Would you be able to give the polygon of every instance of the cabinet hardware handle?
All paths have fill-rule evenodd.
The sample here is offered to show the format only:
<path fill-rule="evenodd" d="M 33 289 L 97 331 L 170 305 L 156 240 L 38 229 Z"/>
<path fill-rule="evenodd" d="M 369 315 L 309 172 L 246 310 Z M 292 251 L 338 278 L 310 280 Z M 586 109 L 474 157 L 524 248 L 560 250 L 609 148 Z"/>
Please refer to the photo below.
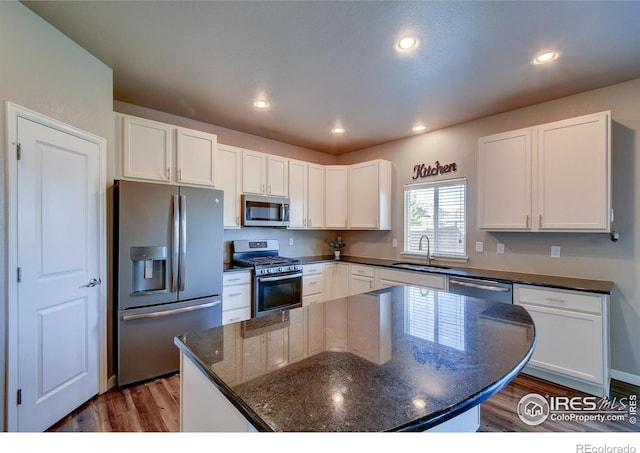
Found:
<path fill-rule="evenodd" d="M 226 281 L 230 282 L 242 280 L 239 278 L 231 278 Z"/>
<path fill-rule="evenodd" d="M 227 295 L 230 297 L 240 296 L 243 293 L 233 293 L 231 294 Z"/>
<path fill-rule="evenodd" d="M 241 319 L 239 318 L 241 317 L 236 317 L 232 318 L 230 318 L 226 321 L 230 322 L 233 322 Z"/>
<path fill-rule="evenodd" d="M 180 181 L 182 180 L 181 175 L 181 169 L 179 169 L 178 172 L 178 180 Z"/>
<path fill-rule="evenodd" d="M 268 190 L 269 195 L 271 192 L 271 186 L 269 183 Z"/>
<path fill-rule="evenodd" d="M 542 227 L 542 214 L 539 214 L 539 227 Z"/>
<path fill-rule="evenodd" d="M 309 285 L 314 285 L 318 283 L 319 282 L 309 282 Z"/>
<path fill-rule="evenodd" d="M 527 215 L 526 218 L 526 228 L 529 228 L 529 215 Z"/>
<path fill-rule="evenodd" d="M 170 178 L 170 167 L 167 167 L 166 172 L 166 179 L 169 180 Z"/>
<path fill-rule="evenodd" d="M 309 218 L 308 222 L 308 226 L 312 226 L 312 222 L 310 218 Z"/>
<path fill-rule="evenodd" d="M 546 297 L 548 298 L 544 299 L 550 302 L 564 303 L 567 301 L 562 299 L 556 298 Z"/>

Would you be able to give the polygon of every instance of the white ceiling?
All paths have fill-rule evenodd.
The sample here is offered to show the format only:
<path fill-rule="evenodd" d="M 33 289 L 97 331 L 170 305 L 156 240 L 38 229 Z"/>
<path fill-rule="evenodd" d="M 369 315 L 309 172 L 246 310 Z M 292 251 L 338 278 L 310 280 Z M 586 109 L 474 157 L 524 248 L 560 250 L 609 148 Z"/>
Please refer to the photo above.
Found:
<path fill-rule="evenodd" d="M 640 1 L 585 1 L 469 1 L 256 1 L 24 1 L 26 5 L 114 70 L 114 99 L 333 154 L 343 153 L 408 136 L 414 123 L 422 122 L 432 130 L 480 117 L 640 77 Z M 418 36 L 421 44 L 410 55 L 395 51 L 395 40 L 407 31 Z M 537 51 L 558 49 L 561 58 L 546 66 L 530 64 Z M 269 111 L 256 111 L 251 102 L 262 94 L 272 103 Z M 342 124 L 347 132 L 341 137 L 332 136 L 330 128 Z"/>

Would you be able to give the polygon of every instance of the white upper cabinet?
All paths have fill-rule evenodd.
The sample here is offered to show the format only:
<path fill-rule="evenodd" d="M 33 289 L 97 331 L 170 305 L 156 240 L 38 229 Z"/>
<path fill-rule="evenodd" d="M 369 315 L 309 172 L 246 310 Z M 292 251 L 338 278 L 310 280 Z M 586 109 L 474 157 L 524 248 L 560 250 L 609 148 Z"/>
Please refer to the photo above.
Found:
<path fill-rule="evenodd" d="M 480 229 L 502 231 L 554 231 L 577 232 L 609 232 L 611 225 L 611 113 L 607 111 L 541 125 L 535 127 L 479 138 L 478 223 Z"/>
<path fill-rule="evenodd" d="M 240 204 L 242 168 L 242 161 L 243 149 L 223 144 L 218 144 L 217 148 L 216 163 L 216 187 L 224 192 L 224 227 L 227 229 L 240 228 Z"/>
<path fill-rule="evenodd" d="M 249 194 L 257 194 L 262 195 L 266 193 L 266 174 L 267 170 L 266 163 L 266 154 L 259 152 L 248 150 L 243 150 L 242 165 L 242 192 Z"/>
<path fill-rule="evenodd" d="M 119 134 L 121 149 L 121 177 L 125 179 L 146 180 L 161 182 L 213 187 L 215 186 L 215 163 L 217 143 L 217 135 L 175 126 L 154 121 L 116 113 L 116 130 Z"/>
<path fill-rule="evenodd" d="M 347 229 L 348 223 L 348 191 L 349 187 L 348 180 L 348 172 L 349 166 L 327 166 L 325 169 L 325 228 Z"/>
<path fill-rule="evenodd" d="M 538 229 L 543 230 L 572 230 L 609 232 L 610 228 L 611 162 L 610 141 L 610 111 L 543 125 L 538 128 Z"/>
<path fill-rule="evenodd" d="M 375 160 L 349 166 L 348 214 L 348 228 L 353 229 L 372 229 L 387 230 L 391 228 L 391 163 L 384 160 Z"/>
<path fill-rule="evenodd" d="M 482 229 L 515 230 L 526 230 L 531 228 L 531 129 L 522 129 L 479 139 L 478 165 L 479 171 L 478 227 Z"/>
<path fill-rule="evenodd" d="M 249 194 L 288 197 L 288 159 L 282 157 L 269 155 L 265 153 L 249 150 L 244 150 L 242 167 L 243 177 L 243 182 L 242 189 L 243 193 Z"/>
<path fill-rule="evenodd" d="M 184 128 L 177 128 L 176 132 L 177 150 L 176 154 L 177 160 L 177 182 L 180 184 L 191 184 L 205 186 L 215 186 L 215 165 L 217 142 L 217 136 L 213 134 L 203 132 Z"/>
<path fill-rule="evenodd" d="M 324 166 L 318 165 L 296 160 L 289 160 L 288 178 L 289 188 L 288 192 L 290 201 L 290 223 L 289 228 L 296 229 L 324 228 Z"/>
<path fill-rule="evenodd" d="M 122 155 L 122 178 L 128 178 L 167 182 L 172 182 L 172 160 L 173 150 L 172 127 L 169 125 L 145 119 L 122 115 L 116 115 L 116 121 L 121 121 Z"/>

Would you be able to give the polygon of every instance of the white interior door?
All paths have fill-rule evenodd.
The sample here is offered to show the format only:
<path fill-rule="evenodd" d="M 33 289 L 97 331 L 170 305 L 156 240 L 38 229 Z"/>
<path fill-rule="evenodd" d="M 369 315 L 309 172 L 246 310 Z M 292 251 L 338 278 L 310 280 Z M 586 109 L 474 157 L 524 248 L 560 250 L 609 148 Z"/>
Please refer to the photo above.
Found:
<path fill-rule="evenodd" d="M 9 381 L 10 392 L 15 385 L 17 409 L 9 411 L 10 429 L 20 431 L 43 431 L 98 393 L 100 381 L 101 307 L 102 212 L 101 145 L 97 143 L 22 117 L 16 117 L 17 138 L 21 151 L 16 163 L 17 273 L 15 316 L 9 316 L 11 337 L 17 341 L 14 360 L 10 359 L 9 367 L 17 367 L 16 381 Z"/>

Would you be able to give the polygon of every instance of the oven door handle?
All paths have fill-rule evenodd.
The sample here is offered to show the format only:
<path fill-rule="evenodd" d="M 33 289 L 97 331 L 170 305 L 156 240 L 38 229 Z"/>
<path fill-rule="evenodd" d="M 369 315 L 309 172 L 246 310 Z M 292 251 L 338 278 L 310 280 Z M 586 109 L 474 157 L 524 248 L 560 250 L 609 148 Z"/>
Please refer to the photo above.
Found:
<path fill-rule="evenodd" d="M 302 273 L 298 273 L 294 274 L 288 274 L 283 276 L 265 277 L 267 278 L 259 277 L 258 278 L 259 282 L 268 282 L 277 281 L 302 277 Z"/>

